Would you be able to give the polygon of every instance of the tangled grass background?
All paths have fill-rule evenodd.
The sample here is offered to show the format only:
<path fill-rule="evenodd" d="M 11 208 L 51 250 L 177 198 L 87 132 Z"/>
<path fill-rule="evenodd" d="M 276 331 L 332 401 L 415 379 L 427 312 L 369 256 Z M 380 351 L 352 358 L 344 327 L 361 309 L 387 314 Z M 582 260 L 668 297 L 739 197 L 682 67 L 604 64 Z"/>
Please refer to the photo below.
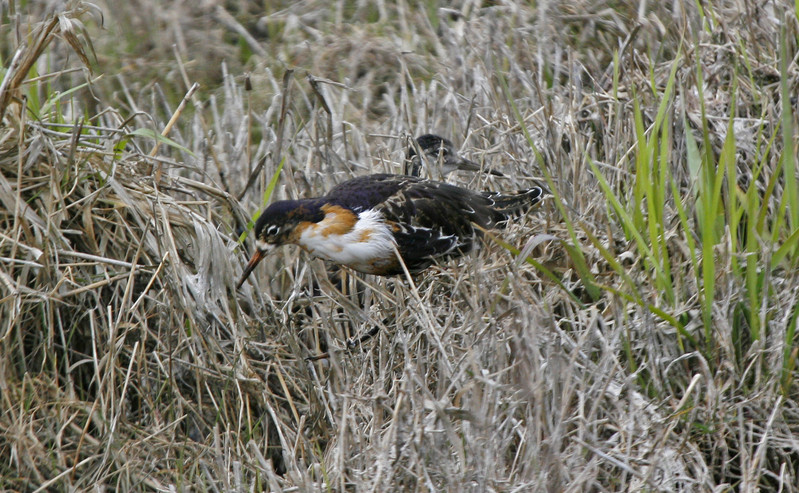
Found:
<path fill-rule="evenodd" d="M 582 0 L 534 5 L 465 1 L 444 7 L 434 2 L 202 2 L 196 5 L 146 0 L 134 2 L 0 3 L 0 439 L 0 488 L 9 490 L 434 491 L 797 491 L 799 464 L 797 392 L 797 250 L 799 246 L 799 189 L 796 184 L 798 12 L 781 3 L 732 0 L 699 6 L 692 2 L 609 4 Z M 317 194 L 353 175 L 399 171 L 410 138 L 429 131 L 449 136 L 469 158 L 501 171 L 506 177 L 460 173 L 451 180 L 476 189 L 518 189 L 543 181 L 553 193 L 547 205 L 501 233 L 488 234 L 479 250 L 409 281 L 345 274 L 343 283 L 332 282 L 326 265 L 288 247 L 270 257 L 240 292 L 232 289 L 253 243 L 246 236 L 250 219 L 268 199 Z M 345 340 L 379 329 L 375 338 L 349 351 Z M 331 356 L 315 363 L 306 359 L 324 350 Z"/>

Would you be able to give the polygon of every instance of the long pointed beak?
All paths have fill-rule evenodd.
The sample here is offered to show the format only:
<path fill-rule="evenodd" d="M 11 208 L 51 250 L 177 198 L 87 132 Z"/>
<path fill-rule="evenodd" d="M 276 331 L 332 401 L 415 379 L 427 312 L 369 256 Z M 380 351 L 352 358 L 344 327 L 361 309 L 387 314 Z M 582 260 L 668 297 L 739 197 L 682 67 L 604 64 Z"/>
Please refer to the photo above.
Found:
<path fill-rule="evenodd" d="M 496 171 L 490 168 L 483 168 L 478 164 L 470 160 L 460 157 L 455 168 L 459 170 L 472 171 L 480 171 L 496 176 L 505 176 L 500 172 Z"/>
<path fill-rule="evenodd" d="M 236 286 L 236 290 L 240 289 L 243 284 L 249 276 L 259 262 L 265 257 L 267 252 L 256 248 L 256 249 L 249 262 L 245 268 L 241 277 L 239 281 Z"/>

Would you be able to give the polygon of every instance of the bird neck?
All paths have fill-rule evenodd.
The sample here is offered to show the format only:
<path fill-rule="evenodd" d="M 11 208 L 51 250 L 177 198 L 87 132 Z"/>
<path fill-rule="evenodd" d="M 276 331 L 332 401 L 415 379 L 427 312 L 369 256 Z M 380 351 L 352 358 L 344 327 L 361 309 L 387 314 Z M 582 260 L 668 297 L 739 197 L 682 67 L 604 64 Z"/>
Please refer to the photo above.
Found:
<path fill-rule="evenodd" d="M 413 155 L 406 159 L 405 166 L 404 174 L 411 176 L 420 177 L 421 173 L 422 166 L 422 162 L 420 157 L 414 153 Z"/>

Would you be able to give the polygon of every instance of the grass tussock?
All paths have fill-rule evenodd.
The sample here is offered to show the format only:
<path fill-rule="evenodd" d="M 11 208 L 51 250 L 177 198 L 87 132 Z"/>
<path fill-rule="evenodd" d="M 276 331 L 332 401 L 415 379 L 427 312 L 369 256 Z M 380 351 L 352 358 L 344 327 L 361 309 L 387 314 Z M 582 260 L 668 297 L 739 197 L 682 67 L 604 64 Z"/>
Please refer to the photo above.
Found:
<path fill-rule="evenodd" d="M 193 10 L 151 2 L 88 4 L 74 2 L 60 10 L 10 3 L 0 11 L 0 455 L 0 488 L 12 490 L 431 491 L 796 491 L 799 478 L 797 358 L 799 215 L 796 160 L 799 12 L 773 2 L 666 3 L 636 7 L 579 1 L 534 7 L 499 2 L 442 8 L 429 4 L 289 2 L 267 7 L 207 2 Z M 448 136 L 471 158 L 506 176 L 458 174 L 449 180 L 480 189 L 516 189 L 546 182 L 552 199 L 504 231 L 487 233 L 480 250 L 411 279 L 339 274 L 295 249 L 284 248 L 265 260 L 239 293 L 233 287 L 246 261 L 252 217 L 270 199 L 318 194 L 352 175 L 400 171 L 409 138 L 429 131 Z M 369 333 L 375 337 L 349 349 L 346 342 Z"/>

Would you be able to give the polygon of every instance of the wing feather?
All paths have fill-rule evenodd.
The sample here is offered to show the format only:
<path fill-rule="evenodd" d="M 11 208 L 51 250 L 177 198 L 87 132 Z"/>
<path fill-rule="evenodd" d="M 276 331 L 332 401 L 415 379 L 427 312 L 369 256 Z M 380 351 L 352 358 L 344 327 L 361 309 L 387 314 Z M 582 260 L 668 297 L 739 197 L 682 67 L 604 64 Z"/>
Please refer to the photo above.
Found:
<path fill-rule="evenodd" d="M 538 202 L 542 194 L 541 188 L 511 193 L 477 192 L 445 183 L 432 181 L 405 175 L 375 174 L 349 180 L 335 187 L 322 199 L 326 203 L 340 205 L 359 213 L 371 208 L 379 211 L 392 228 L 397 247 L 410 271 L 421 271 L 440 257 L 457 256 L 469 251 L 479 233 L 474 227 L 475 223 L 487 229 L 500 225 L 508 219 Z"/>

